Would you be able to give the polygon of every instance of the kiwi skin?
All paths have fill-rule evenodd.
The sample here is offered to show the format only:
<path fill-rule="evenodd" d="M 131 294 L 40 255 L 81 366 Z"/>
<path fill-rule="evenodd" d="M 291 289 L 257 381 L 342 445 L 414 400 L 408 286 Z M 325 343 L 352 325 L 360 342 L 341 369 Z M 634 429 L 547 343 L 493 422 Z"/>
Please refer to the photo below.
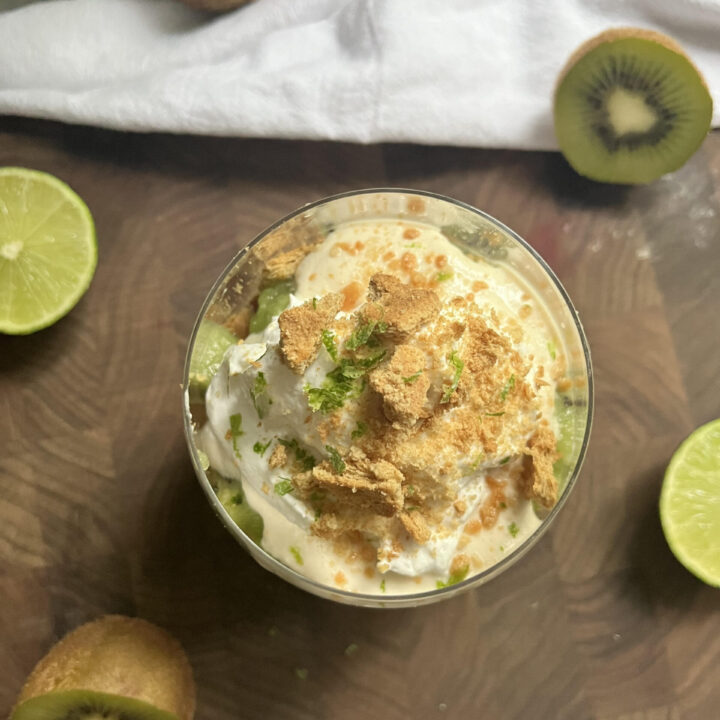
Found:
<path fill-rule="evenodd" d="M 555 130 L 561 150 L 572 167 L 580 174 L 597 181 L 630 184 L 645 184 L 679 168 L 697 151 L 711 126 L 712 116 L 712 99 L 705 78 L 680 45 L 673 39 L 657 31 L 640 28 L 621 27 L 607 30 L 583 43 L 571 56 L 562 69 L 555 84 L 553 105 Z M 559 99 L 561 90 L 565 92 L 564 83 L 568 75 L 586 56 L 603 45 L 611 47 L 619 41 L 641 41 L 649 47 L 660 47 L 665 52 L 678 56 L 678 62 L 682 64 L 689 94 L 693 96 L 694 125 L 685 126 L 682 145 L 672 140 L 672 153 L 655 156 L 649 165 L 642 156 L 637 156 L 629 163 L 627 154 L 624 160 L 608 156 L 607 163 L 599 163 L 597 154 L 594 160 L 578 155 L 577 143 L 567 146 L 568 114 L 559 114 Z M 560 127 L 566 128 L 561 135 Z M 565 103 L 567 107 L 567 92 Z"/>
<path fill-rule="evenodd" d="M 709 90 L 705 78 L 680 45 L 672 38 L 659 32 L 647 29 L 628 27 L 618 27 L 609 29 L 589 39 L 576 49 L 566 63 L 559 75 L 555 85 L 554 95 L 556 95 L 559 87 L 570 69 L 586 54 L 604 43 L 627 38 L 647 40 L 655 42 L 684 57 L 696 71 L 703 85 Z"/>
<path fill-rule="evenodd" d="M 205 10 L 215 12 L 225 12 L 245 5 L 253 0 L 181 0 L 187 5 L 196 9 Z"/>
<path fill-rule="evenodd" d="M 31 673 L 21 691 L 10 719 L 12 720 L 25 702 L 39 703 L 41 698 L 52 704 L 54 698 L 61 700 L 63 695 L 69 692 L 85 691 L 90 699 L 103 699 L 103 695 L 115 698 L 118 706 L 106 708 L 121 717 L 134 718 L 132 710 L 138 703 L 123 704 L 128 699 L 145 703 L 161 711 L 158 715 L 163 718 L 168 712 L 180 720 L 193 720 L 196 692 L 191 666 L 180 644 L 165 631 L 144 620 L 116 615 L 109 615 L 81 626 L 64 637 L 40 660 Z"/>

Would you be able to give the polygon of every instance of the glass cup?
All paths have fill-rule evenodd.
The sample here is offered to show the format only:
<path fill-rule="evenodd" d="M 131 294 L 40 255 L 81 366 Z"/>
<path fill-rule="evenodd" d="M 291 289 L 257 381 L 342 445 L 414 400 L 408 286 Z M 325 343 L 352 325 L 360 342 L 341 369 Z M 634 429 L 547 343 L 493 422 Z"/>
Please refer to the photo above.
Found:
<path fill-rule="evenodd" d="M 424 605 L 448 598 L 488 582 L 518 561 L 544 534 L 565 503 L 578 477 L 590 436 L 593 406 L 593 382 L 589 347 L 578 316 L 566 292 L 552 271 L 536 251 L 514 232 L 487 214 L 464 203 L 429 192 L 401 189 L 369 189 L 332 196 L 307 205 L 291 213 L 258 235 L 233 258 L 210 290 L 199 312 L 189 343 L 183 376 L 184 428 L 193 466 L 202 487 L 221 522 L 260 565 L 296 586 L 321 597 L 350 605 L 373 607 L 403 607 Z M 492 263 L 502 264 L 522 281 L 533 287 L 555 324 L 565 349 L 567 363 L 565 387 L 556 393 L 556 412 L 561 430 L 558 445 L 562 458 L 554 467 L 560 495 L 551 510 L 535 507 L 541 524 L 522 543 L 493 565 L 456 584 L 411 594 L 396 595 L 356 593 L 329 586 L 309 578 L 271 555 L 242 530 L 219 499 L 207 458 L 196 446 L 196 433 L 205 419 L 203 397 L 195 392 L 191 382 L 191 366 L 199 330 L 205 319 L 223 325 L 250 313 L 261 289 L 268 260 L 288 251 L 319 241 L 337 224 L 359 220 L 411 220 L 435 226 L 457 247 L 467 255 Z"/>

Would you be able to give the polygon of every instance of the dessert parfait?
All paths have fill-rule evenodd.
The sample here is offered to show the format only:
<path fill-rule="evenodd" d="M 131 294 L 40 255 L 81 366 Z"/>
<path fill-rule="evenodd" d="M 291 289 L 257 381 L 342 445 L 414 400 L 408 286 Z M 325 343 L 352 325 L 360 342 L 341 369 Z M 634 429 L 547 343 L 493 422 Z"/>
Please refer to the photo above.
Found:
<path fill-rule="evenodd" d="M 485 223 L 471 230 L 433 216 L 427 205 L 449 201 L 415 195 L 386 193 L 360 197 L 361 212 L 353 212 L 353 198 L 337 198 L 338 207 L 319 204 L 309 223 L 281 225 L 253 248 L 243 264 L 255 268 L 217 286 L 198 330 L 188 376 L 188 422 L 200 472 L 231 521 L 276 565 L 335 597 L 429 597 L 494 569 L 526 547 L 554 509 L 580 459 L 589 426 L 589 372 L 581 329 L 564 297 L 552 308 L 546 297 L 558 292 L 547 277 L 522 272 L 521 262 L 508 260 L 514 246 Z M 384 195 L 402 208 L 397 212 L 372 212 Z"/>

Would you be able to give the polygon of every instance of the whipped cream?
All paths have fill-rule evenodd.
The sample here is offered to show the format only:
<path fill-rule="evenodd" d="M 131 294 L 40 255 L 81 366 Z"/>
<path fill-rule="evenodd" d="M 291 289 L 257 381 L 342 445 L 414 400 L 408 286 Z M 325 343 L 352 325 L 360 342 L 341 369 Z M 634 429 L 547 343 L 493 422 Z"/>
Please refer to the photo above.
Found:
<path fill-rule="evenodd" d="M 377 272 L 389 273 L 408 283 L 421 274 L 430 281 L 442 304 L 441 317 L 444 323 L 462 311 L 450 302 L 461 297 L 517 337 L 513 347 L 529 367 L 525 380 L 537 387 L 536 399 L 513 424 L 501 424 L 492 450 L 478 444 L 462 454 L 450 443 L 440 445 L 437 453 L 417 467 L 413 455 L 427 439 L 420 430 L 415 444 L 399 447 L 399 463 L 429 477 L 439 478 L 454 501 L 432 526 L 426 543 L 407 538 L 399 549 L 390 538 L 369 537 L 377 553 L 371 562 L 358 560 L 329 540 L 313 535 L 311 526 L 318 516 L 315 509 L 291 492 L 287 467 L 269 467 L 268 458 L 280 439 L 319 460 L 328 458 L 327 447 L 348 448 L 357 424 L 356 405 L 350 402 L 336 412 L 339 420 L 328 429 L 327 417 L 308 408 L 307 387 L 319 387 L 337 364 L 323 348 L 302 375 L 292 372 L 279 352 L 280 331 L 277 317 L 260 333 L 250 334 L 243 343 L 231 347 L 209 386 L 205 400 L 208 420 L 198 434 L 198 446 L 208 455 L 211 467 L 227 478 L 241 484 L 249 503 L 264 519 L 263 548 L 309 578 L 346 590 L 368 593 L 411 593 L 429 589 L 453 577 L 453 563 L 459 553 L 470 560 L 470 575 L 491 566 L 534 531 L 540 522 L 530 501 L 514 492 L 510 477 L 517 472 L 531 429 L 544 416 L 552 425 L 558 336 L 536 294 L 505 266 L 466 256 L 435 228 L 415 222 L 377 221 L 348 223 L 333 230 L 322 243 L 304 258 L 295 272 L 295 288 L 289 307 L 335 292 L 343 292 L 344 304 L 338 318 L 349 317 L 365 300 L 369 279 Z M 476 518 L 497 485 L 505 482 L 506 501 L 497 502 L 498 520 L 481 528 Z M 453 374 L 449 359 L 436 373 Z M 458 470 L 444 478 L 448 465 Z M 446 412 L 449 424 L 455 411 Z"/>

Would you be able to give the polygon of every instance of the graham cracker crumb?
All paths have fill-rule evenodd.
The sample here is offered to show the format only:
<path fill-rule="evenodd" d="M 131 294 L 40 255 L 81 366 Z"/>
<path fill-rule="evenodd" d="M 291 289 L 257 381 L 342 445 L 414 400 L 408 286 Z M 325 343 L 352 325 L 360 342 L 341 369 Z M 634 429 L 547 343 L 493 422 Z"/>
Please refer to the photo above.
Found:
<path fill-rule="evenodd" d="M 411 426 L 423 415 L 430 381 L 425 372 L 426 357 L 418 347 L 407 345 L 398 345 L 391 359 L 373 370 L 369 375 L 370 386 L 383 398 L 383 412 L 388 420 L 397 426 Z"/>
<path fill-rule="evenodd" d="M 523 470 L 520 480 L 520 487 L 525 497 L 537 499 L 544 506 L 550 509 L 557 501 L 557 482 L 554 476 L 553 465 L 557 458 L 555 434 L 546 426 L 542 424 L 528 441 L 527 448 L 523 463 Z"/>
<path fill-rule="evenodd" d="M 453 559 L 450 566 L 450 573 L 453 574 L 461 572 L 469 568 L 470 564 L 470 560 L 467 555 L 463 554 L 457 554 Z"/>
<path fill-rule="evenodd" d="M 270 468 L 274 469 L 286 466 L 288 458 L 286 449 L 282 444 L 277 444 L 273 450 L 268 460 L 268 464 Z"/>
<path fill-rule="evenodd" d="M 235 313 L 230 316 L 224 323 L 224 326 L 239 338 L 244 338 L 248 336 L 250 322 L 253 312 L 250 307 L 243 307 Z"/>
<path fill-rule="evenodd" d="M 384 517 L 391 517 L 402 509 L 404 501 L 402 490 L 403 475 L 395 466 L 384 460 L 371 461 L 359 448 L 352 448 L 344 459 L 346 467 L 342 474 L 335 473 L 328 462 L 323 462 L 308 472 L 294 475 L 292 481 L 298 492 L 298 496 L 304 499 L 310 498 L 313 492 L 325 492 L 328 499 L 333 503 L 349 506 L 356 511 L 365 510 Z"/>
<path fill-rule="evenodd" d="M 505 486 L 505 482 L 496 480 L 489 475 L 485 477 L 486 483 L 490 490 L 490 494 L 480 508 L 479 515 L 483 527 L 490 530 L 496 523 L 503 505 L 506 504 L 506 498 L 504 490 Z"/>
<path fill-rule="evenodd" d="M 308 367 L 316 358 L 322 339 L 322 331 L 328 327 L 343 304 L 343 296 L 338 293 L 330 293 L 317 300 L 309 301 L 297 307 L 285 310 L 279 315 L 278 320 L 280 331 L 280 352 L 286 364 L 297 374 L 303 374 Z"/>
<path fill-rule="evenodd" d="M 419 544 L 423 544 L 430 539 L 431 533 L 425 518 L 421 512 L 417 510 L 400 513 L 399 517 L 400 521 L 405 529 Z"/>
<path fill-rule="evenodd" d="M 368 297 L 369 302 L 360 312 L 367 310 L 370 314 L 367 319 L 372 320 L 380 319 L 387 324 L 387 330 L 384 334 L 393 339 L 400 340 L 416 331 L 423 325 L 438 316 L 442 305 L 435 291 L 403 284 L 397 277 L 382 273 L 377 273 L 370 278 Z"/>
<path fill-rule="evenodd" d="M 292 278 L 302 260 L 311 250 L 313 246 L 303 246 L 288 251 L 268 259 L 265 264 L 265 276 L 268 280 L 277 281 Z"/>

